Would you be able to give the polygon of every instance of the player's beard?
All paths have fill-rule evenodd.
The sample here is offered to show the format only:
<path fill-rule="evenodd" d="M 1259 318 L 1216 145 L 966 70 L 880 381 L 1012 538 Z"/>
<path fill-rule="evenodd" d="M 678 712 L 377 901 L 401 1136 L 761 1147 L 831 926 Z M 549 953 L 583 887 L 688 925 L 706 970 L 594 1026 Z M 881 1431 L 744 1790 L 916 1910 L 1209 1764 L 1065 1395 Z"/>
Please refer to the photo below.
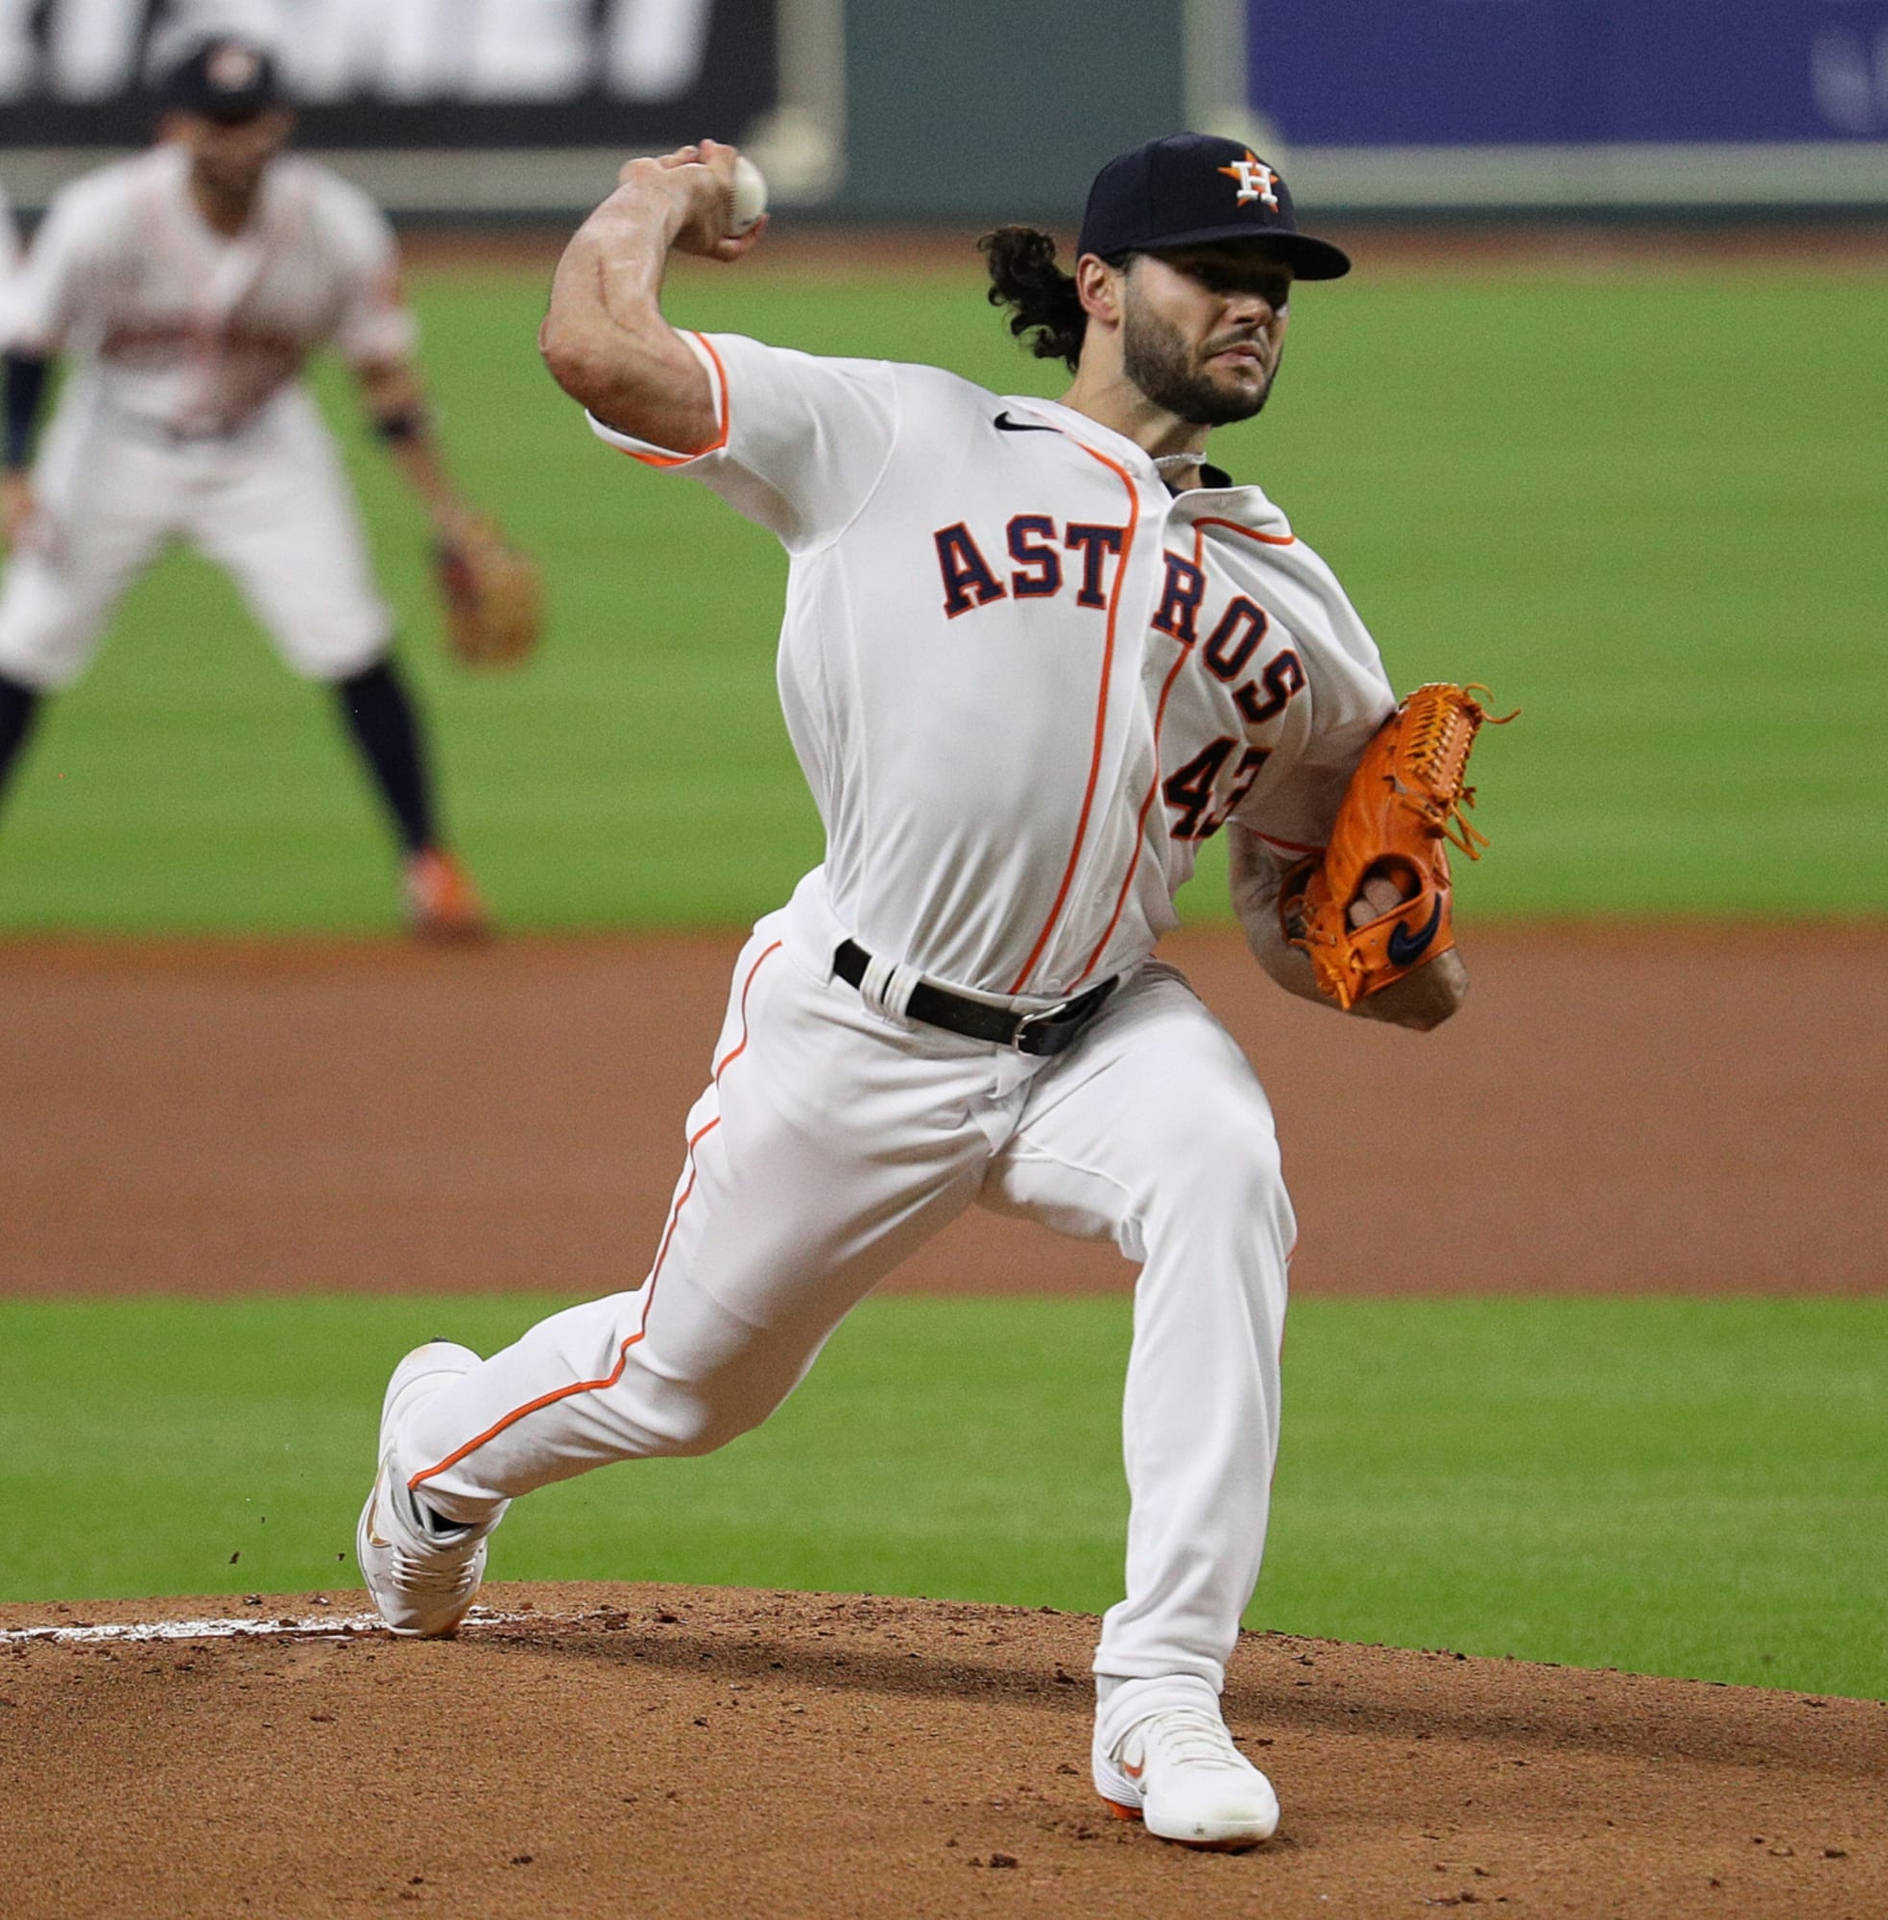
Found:
<path fill-rule="evenodd" d="M 1123 311 L 1122 351 L 1124 373 L 1150 402 L 1189 424 L 1213 428 L 1252 418 L 1264 408 L 1277 372 L 1277 360 L 1258 389 L 1225 386 L 1196 364 L 1177 328 L 1148 311 L 1143 303 L 1130 297 Z M 1219 352 L 1239 342 L 1235 338 L 1205 344 Z"/>

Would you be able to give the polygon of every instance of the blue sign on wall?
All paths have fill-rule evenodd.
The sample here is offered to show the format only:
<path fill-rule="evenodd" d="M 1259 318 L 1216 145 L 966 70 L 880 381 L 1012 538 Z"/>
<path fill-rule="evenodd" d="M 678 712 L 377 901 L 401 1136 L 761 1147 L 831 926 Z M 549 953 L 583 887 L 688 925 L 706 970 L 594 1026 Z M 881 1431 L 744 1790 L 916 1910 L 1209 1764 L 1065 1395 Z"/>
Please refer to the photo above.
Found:
<path fill-rule="evenodd" d="M 1248 0 L 1249 103 L 1294 146 L 1458 148 L 1494 144 L 1849 142 L 1888 139 L 1888 0 Z"/>

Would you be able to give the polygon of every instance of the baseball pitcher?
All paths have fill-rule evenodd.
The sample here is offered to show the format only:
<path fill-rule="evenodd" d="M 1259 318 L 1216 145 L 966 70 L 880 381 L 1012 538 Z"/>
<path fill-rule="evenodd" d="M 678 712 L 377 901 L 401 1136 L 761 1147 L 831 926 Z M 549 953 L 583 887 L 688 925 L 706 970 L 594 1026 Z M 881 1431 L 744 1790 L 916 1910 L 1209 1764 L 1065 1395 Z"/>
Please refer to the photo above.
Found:
<path fill-rule="evenodd" d="M 414 324 L 400 297 L 393 237 L 379 210 L 333 173 L 281 152 L 293 125 L 265 50 L 227 37 L 191 49 L 163 82 L 169 106 L 153 149 L 75 180 L 55 199 L 18 280 L 5 334 L 5 446 L 0 508 L 10 557 L 0 589 L 0 788 L 48 695 L 79 677 L 122 595 L 171 540 L 188 539 L 230 572 L 289 667 L 330 687 L 399 838 L 408 916 L 419 933 L 476 933 L 485 916 L 468 878 L 442 843 L 417 714 L 392 655 L 393 617 L 377 592 L 340 459 L 298 374 L 310 351 L 332 344 L 351 366 L 379 434 L 442 534 L 471 521 L 440 468 L 412 355 Z M 35 463 L 32 447 L 52 355 L 65 352 L 77 361 Z"/>
<path fill-rule="evenodd" d="M 1230 1850 L 1269 1838 L 1279 1816 L 1270 1782 L 1234 1748 L 1219 1711 L 1225 1666 L 1259 1571 L 1279 1428 L 1279 1358 L 1294 1228 L 1266 1096 L 1239 1049 L 1156 948 L 1202 841 L 1230 834 L 1237 905 L 1259 961 L 1290 991 L 1327 1000 L 1280 900 L 1330 840 L 1355 769 L 1397 708 L 1374 645 L 1334 576 L 1266 496 L 1207 462 L 1209 429 L 1257 414 L 1276 378 L 1294 284 L 1344 274 L 1344 253 L 1298 230 L 1284 181 L 1241 144 L 1188 134 L 1161 139 L 1110 162 L 1094 183 L 1071 276 L 1044 234 L 1008 227 L 986 239 L 993 297 L 1041 355 L 1067 358 L 1075 378 L 1060 403 L 988 392 L 936 367 L 818 357 L 738 336 L 677 333 L 659 306 L 665 260 L 675 249 L 736 263 L 763 231 L 731 225 L 733 150 L 711 142 L 631 164 L 564 253 L 541 339 L 550 368 L 604 442 L 644 467 L 694 478 L 779 537 L 791 560 L 777 670 L 788 729 L 825 824 L 826 856 L 742 952 L 667 1222 L 640 1287 L 554 1316 L 487 1361 L 445 1341 L 418 1348 L 393 1373 L 357 1549 L 370 1593 L 396 1632 L 450 1633 L 478 1590 L 490 1533 L 513 1497 L 610 1461 L 712 1450 L 765 1418 L 804 1375 L 839 1320 L 905 1255 L 974 1202 L 1115 1244 L 1139 1269 L 1122 1423 L 1131 1506 L 1123 1597 L 1106 1615 L 1095 1660 L 1094 1782 L 1109 1805 L 1172 1841 Z M 1426 1028 L 1455 1010 L 1466 978 L 1448 939 L 1406 932 L 1395 977 L 1365 977 L 1350 1004 L 1365 1016 Z M 1393 870 L 1365 873 L 1344 904 L 1350 925 L 1403 924 L 1407 887 Z"/>

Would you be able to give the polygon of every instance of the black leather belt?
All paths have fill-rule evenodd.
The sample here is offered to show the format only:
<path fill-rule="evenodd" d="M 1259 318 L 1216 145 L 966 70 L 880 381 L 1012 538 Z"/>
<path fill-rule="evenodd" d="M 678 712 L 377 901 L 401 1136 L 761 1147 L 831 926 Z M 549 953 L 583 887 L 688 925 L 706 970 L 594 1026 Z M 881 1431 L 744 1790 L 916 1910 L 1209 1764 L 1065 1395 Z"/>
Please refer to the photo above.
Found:
<path fill-rule="evenodd" d="M 913 990 L 905 1010 L 912 1019 L 962 1035 L 1037 1056 L 1055 1056 L 1070 1047 L 1096 1015 L 1118 983 L 1110 978 L 1067 1001 L 1033 1012 L 1018 1012 L 977 1001 L 922 980 Z M 856 988 L 862 983 L 872 957 L 849 938 L 835 949 L 833 965 L 837 976 Z"/>

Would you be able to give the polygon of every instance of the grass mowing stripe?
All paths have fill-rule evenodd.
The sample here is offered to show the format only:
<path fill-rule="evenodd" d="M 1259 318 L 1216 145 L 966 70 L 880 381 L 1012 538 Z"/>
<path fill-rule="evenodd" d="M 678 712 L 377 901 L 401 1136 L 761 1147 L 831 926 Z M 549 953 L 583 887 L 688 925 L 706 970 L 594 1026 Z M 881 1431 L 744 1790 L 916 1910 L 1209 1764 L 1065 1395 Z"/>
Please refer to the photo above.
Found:
<path fill-rule="evenodd" d="M 1499 1300 L 1402 1303 L 1304 1300 L 1292 1309 L 1285 1439 L 1266 1574 L 1249 1623 L 1310 1633 L 1870 1696 L 1888 1695 L 1888 1643 L 1878 1603 L 1888 1576 L 1888 1301 Z M 1126 1300 L 886 1300 L 869 1302 L 841 1330 L 808 1383 L 768 1425 L 709 1459 L 633 1465 L 546 1489 L 516 1507 L 499 1540 L 497 1571 L 518 1578 L 637 1578 L 923 1594 L 1101 1610 L 1117 1596 L 1125 1500 L 1118 1463 L 1118 1398 L 1129 1324 Z M 384 1374 L 404 1347 L 441 1330 L 489 1351 L 548 1310 L 542 1298 L 320 1298 L 0 1304 L 0 1499 L 9 1520 L 0 1599 L 35 1600 L 351 1586 L 351 1540 Z"/>

